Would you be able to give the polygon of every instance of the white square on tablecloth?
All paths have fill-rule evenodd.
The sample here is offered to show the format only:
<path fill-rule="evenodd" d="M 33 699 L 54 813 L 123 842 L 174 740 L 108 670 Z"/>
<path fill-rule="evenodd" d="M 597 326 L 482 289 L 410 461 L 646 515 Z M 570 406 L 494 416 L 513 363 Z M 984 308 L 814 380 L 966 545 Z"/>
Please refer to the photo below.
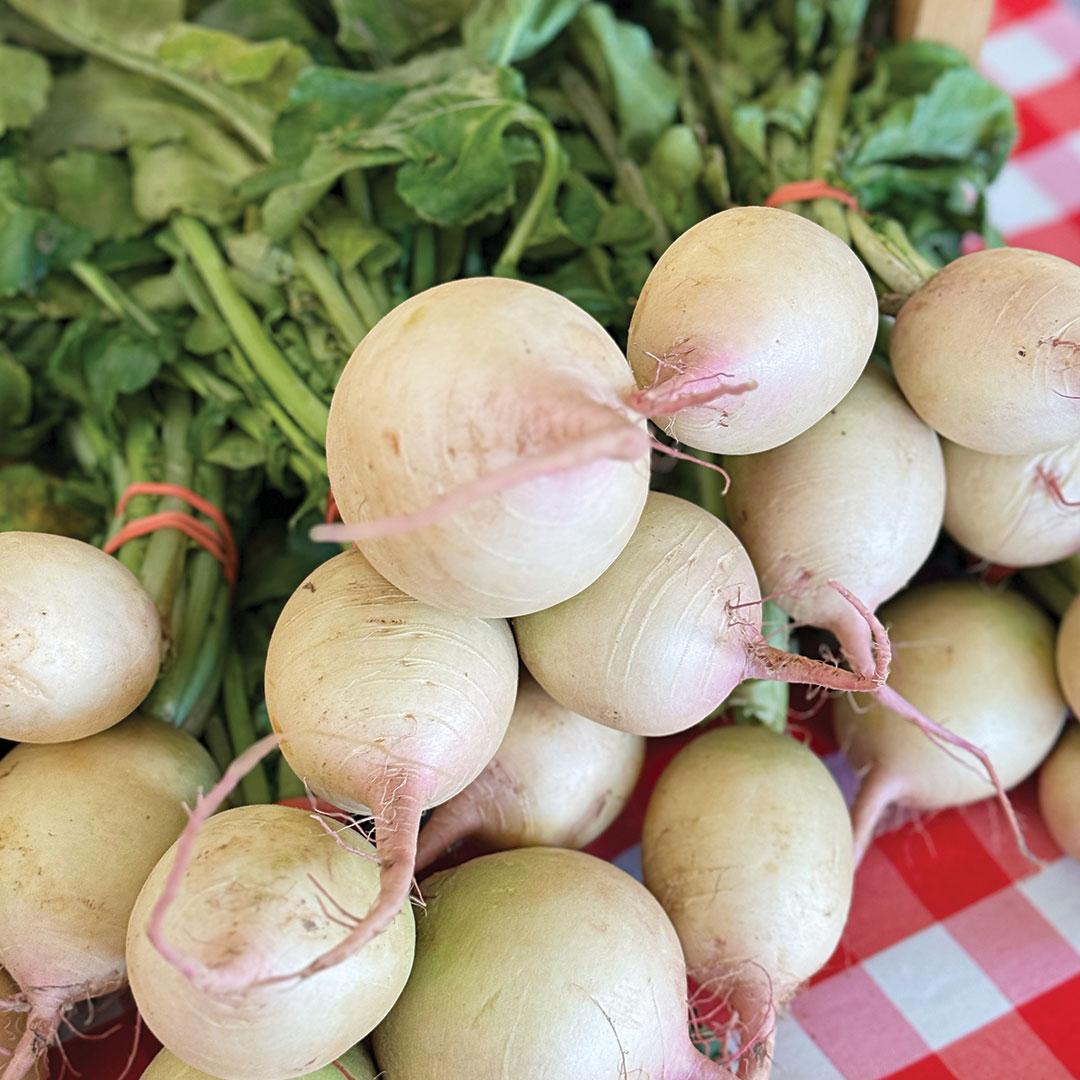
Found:
<path fill-rule="evenodd" d="M 1043 917 L 1080 953 L 1080 863 L 1066 856 L 1055 861 L 1035 875 L 1017 883 L 1015 887 L 1036 907 Z"/>
<path fill-rule="evenodd" d="M 980 1028 L 1011 1011 L 1011 1005 L 989 977 L 941 924 L 935 924 L 864 961 L 863 968 L 931 1048 L 937 1050 Z"/>
<path fill-rule="evenodd" d="M 1012 28 L 1006 28 L 987 37 L 981 49 L 979 66 L 984 75 L 1014 96 L 1025 94 L 1058 81 L 1069 74 L 1070 67 L 1066 59 L 1058 55 L 1030 28 L 1022 23 Z"/>
<path fill-rule="evenodd" d="M 991 223 L 1003 233 L 1007 234 L 1050 224 L 1061 217 L 1061 209 L 1054 200 L 1029 178 L 1021 165 L 1016 160 L 1007 162 L 999 175 L 988 190 L 988 210 Z"/>
<path fill-rule="evenodd" d="M 775 1049 L 771 1080 L 844 1080 L 843 1076 L 826 1056 L 810 1036 L 793 1017 L 786 1017 L 777 1022 Z"/>

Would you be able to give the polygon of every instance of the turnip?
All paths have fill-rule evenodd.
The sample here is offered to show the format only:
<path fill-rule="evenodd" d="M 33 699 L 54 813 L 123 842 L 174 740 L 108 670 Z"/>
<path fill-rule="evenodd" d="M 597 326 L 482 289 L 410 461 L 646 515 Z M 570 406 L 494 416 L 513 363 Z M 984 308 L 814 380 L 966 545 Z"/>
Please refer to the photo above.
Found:
<path fill-rule="evenodd" d="M 288 601 L 274 629 L 267 656 L 265 685 L 267 708 L 286 760 L 316 795 L 347 811 L 373 814 L 382 884 L 378 899 L 348 937 L 320 958 L 307 960 L 301 974 L 310 974 L 335 964 L 391 924 L 407 898 L 412 881 L 418 831 L 423 810 L 449 800 L 474 780 L 498 749 L 514 707 L 519 662 L 507 623 L 446 612 L 409 597 L 383 579 L 355 548 L 334 557 L 311 573 Z"/>
<path fill-rule="evenodd" d="M 850 248 L 825 228 L 784 210 L 750 206 L 733 208 L 705 219 L 681 235 L 659 258 L 639 296 L 629 331 L 628 354 L 640 391 L 638 402 L 650 416 L 662 411 L 668 418 L 658 420 L 678 441 L 699 449 L 730 454 L 755 453 L 786 443 L 818 421 L 849 392 L 868 360 L 878 329 L 877 296 L 866 269 Z M 694 404 L 691 398 L 706 389 L 744 389 L 722 408 L 718 402 Z"/>
<path fill-rule="evenodd" d="M 1080 268 L 1056 256 L 1018 248 L 996 248 L 965 255 L 938 272 L 901 307 L 891 338 L 890 357 L 898 383 L 917 414 L 947 439 L 983 453 L 1021 455 L 1057 449 L 1080 441 L 1080 372 L 1073 374 L 1080 364 Z"/>
<path fill-rule="evenodd" d="M 464 1078 L 542 1078 L 546 1080 L 697 1080 L 731 1078 L 731 1074 L 696 1051 L 688 1041 L 686 972 L 678 938 L 660 906 L 642 886 L 617 867 L 582 853 L 554 848 L 534 847 L 487 855 L 427 879 L 424 886 L 426 909 L 418 915 L 416 961 L 404 992 L 373 1036 L 375 1054 L 387 1080 L 460 1080 Z"/>
<path fill-rule="evenodd" d="M 644 419 L 625 405 L 635 386 L 622 352 L 598 322 L 567 299 L 538 286 L 512 279 L 471 278 L 442 284 L 410 298 L 386 315 L 364 338 L 345 367 L 333 396 L 327 434 L 327 461 L 336 503 L 345 524 L 316 529 L 319 538 L 355 540 L 377 571 L 406 593 L 450 611 L 500 618 L 545 608 L 582 590 L 612 562 L 633 531 L 646 496 L 649 473 L 649 442 Z"/>
<path fill-rule="evenodd" d="M 199 790 L 217 777 L 209 754 L 189 736 L 161 722 L 135 716 L 107 730 L 77 741 L 50 745 L 19 745 L 0 761 L 0 953 L 0 962 L 22 989 L 18 999 L 29 1006 L 28 1029 L 4 1072 L 4 1080 L 20 1080 L 54 1037 L 65 1010 L 75 1002 L 114 990 L 125 982 L 124 938 L 129 916 L 140 888 L 157 860 L 182 831 L 186 819 L 183 803 L 193 803 Z"/>
<path fill-rule="evenodd" d="M 368 1052 L 359 1045 L 347 1051 L 335 1061 L 303 1076 L 299 1080 L 376 1080 L 377 1072 Z M 166 1049 L 162 1049 L 142 1072 L 140 1080 L 220 1080 L 187 1064 Z"/>
<path fill-rule="evenodd" d="M 1065 612 L 1059 625 L 1055 648 L 1056 673 L 1065 699 L 1074 715 L 1080 718 L 1080 600 L 1074 598 Z"/>
<path fill-rule="evenodd" d="M 3 1075 L 6 1059 L 10 1057 L 25 1032 L 27 1016 L 24 1010 L 25 1003 L 18 998 L 19 989 L 17 985 L 6 972 L 0 969 L 0 1075 Z M 32 1080 L 47 1080 L 48 1069 L 47 1057 L 41 1056 L 26 1075 Z"/>
<path fill-rule="evenodd" d="M 945 502 L 945 475 L 938 437 L 909 407 L 886 369 L 872 362 L 846 397 L 812 427 L 785 445 L 762 453 L 725 459 L 732 481 L 727 503 L 729 521 L 757 571 L 762 589 L 796 620 L 831 630 L 856 671 L 870 671 L 874 668 L 869 627 L 864 617 L 827 582 L 838 579 L 872 610 L 899 591 L 926 560 L 939 534 Z"/>
<path fill-rule="evenodd" d="M 1075 723 L 1070 723 L 1061 740 L 1042 766 L 1039 774 L 1038 795 L 1041 814 L 1051 835 L 1060 848 L 1075 859 L 1080 859 L 1080 727 Z"/>
<path fill-rule="evenodd" d="M 82 541 L 44 533 L 0 532 L 0 737 L 22 742 L 49 743 L 78 739 L 106 729 L 130 714 L 149 693 L 159 671 L 161 643 L 159 617 L 152 601 L 133 574 L 113 557 Z"/>
<path fill-rule="evenodd" d="M 599 725 L 559 705 L 529 677 L 519 684 L 517 700 L 508 729 L 493 759 L 470 785 L 436 810 L 420 834 L 416 864 L 418 871 L 459 840 L 472 835 L 494 849 L 541 845 L 580 849 L 600 835 L 625 807 L 640 773 L 645 753 L 645 741 L 642 737 Z"/>
<path fill-rule="evenodd" d="M 883 609 L 880 617 L 890 625 L 896 660 L 891 677 L 892 689 L 956 734 L 981 748 L 988 756 L 1003 787 L 1012 787 L 1031 773 L 1050 750 L 1065 720 L 1065 706 L 1054 670 L 1054 629 L 1048 617 L 1023 597 L 1008 591 L 992 591 L 974 582 L 951 581 L 922 586 L 903 594 Z M 866 772 L 853 811 L 856 859 L 866 851 L 881 816 L 890 804 L 923 811 L 964 805 L 984 798 L 994 791 L 983 774 L 966 761 L 941 752 L 888 707 L 888 702 L 859 696 L 837 700 L 833 714 L 838 739 L 854 768 Z"/>
<path fill-rule="evenodd" d="M 365 1036 L 382 1019 L 403 988 L 413 960 L 414 928 L 411 907 L 401 909 L 382 935 L 332 969 L 296 983 L 288 978 L 348 936 L 353 913 L 373 903 L 380 887 L 371 845 L 353 833 L 346 846 L 310 812 L 287 806 L 244 806 L 210 817 L 188 847 L 186 835 L 154 867 L 133 909 L 126 944 L 131 987 L 142 1016 L 159 1040 L 182 1061 L 223 1080 L 282 1080 L 303 1075 L 328 1064 Z M 152 943 L 148 930 L 160 916 L 159 933 L 168 958 Z M 161 902 L 175 888 L 176 894 L 165 911 Z"/>
<path fill-rule="evenodd" d="M 710 715 L 743 679 L 751 677 L 808 683 L 840 689 L 872 689 L 884 680 L 888 662 L 887 641 L 880 625 L 870 618 L 878 640 L 878 666 L 873 673 L 856 673 L 770 647 L 761 635 L 761 594 L 751 561 L 733 533 L 707 510 L 674 496 L 652 492 L 638 527 L 618 559 L 594 584 L 556 607 L 513 620 L 521 659 L 540 685 L 562 706 L 606 726 L 643 735 L 665 735 L 684 730 Z"/>
<path fill-rule="evenodd" d="M 1013 567 L 1039 566 L 1060 560 L 1080 550 L 1080 442 L 1052 450 L 1020 455 L 987 454 L 945 441 L 944 448 L 947 479 L 945 526 L 952 537 L 969 551 L 987 561 Z"/>
<path fill-rule="evenodd" d="M 648 803 L 642 837 L 643 880 L 665 909 L 679 935 L 691 978 L 729 1002 L 741 1032 L 742 1076 L 768 1076 L 776 1013 L 830 957 L 842 934 L 852 894 L 853 872 L 851 824 L 844 798 L 827 769 L 815 754 L 796 740 L 755 726 L 718 728 L 696 738 L 675 757 L 662 774 Z"/>

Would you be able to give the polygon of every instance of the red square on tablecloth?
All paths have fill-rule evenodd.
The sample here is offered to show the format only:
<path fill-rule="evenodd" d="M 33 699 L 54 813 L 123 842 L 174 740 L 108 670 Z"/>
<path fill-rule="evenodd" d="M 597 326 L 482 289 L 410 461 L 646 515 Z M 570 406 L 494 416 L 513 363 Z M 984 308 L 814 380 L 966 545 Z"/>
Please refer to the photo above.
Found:
<path fill-rule="evenodd" d="M 1072 1077 L 1080 1077 L 1080 977 L 1077 977 L 1020 1007 L 1017 1012 L 1063 1065 Z M 1036 1073 L 1030 1072 L 1022 1075 L 1036 1077 Z"/>
<path fill-rule="evenodd" d="M 981 1080 L 1010 1076 L 1022 1080 L 1070 1080 L 1076 1076 L 1017 1013 L 1009 1013 L 938 1052 L 939 1056 L 959 1080 Z"/>
<path fill-rule="evenodd" d="M 957 1076 L 941 1060 L 938 1056 L 934 1055 L 918 1061 L 908 1067 L 891 1074 L 882 1080 L 957 1080 Z"/>

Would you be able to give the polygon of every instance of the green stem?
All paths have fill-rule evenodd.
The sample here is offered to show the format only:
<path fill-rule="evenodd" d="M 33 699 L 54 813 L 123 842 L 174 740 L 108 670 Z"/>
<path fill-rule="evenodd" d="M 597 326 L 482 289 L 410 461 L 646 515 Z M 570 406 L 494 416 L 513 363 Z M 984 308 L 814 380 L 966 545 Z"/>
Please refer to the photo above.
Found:
<path fill-rule="evenodd" d="M 381 301 L 377 296 L 372 282 L 355 267 L 342 274 L 342 283 L 346 292 L 362 318 L 369 327 L 374 326 L 389 308 L 388 300 Z"/>
<path fill-rule="evenodd" d="M 653 225 L 654 233 L 652 249 L 657 256 L 670 246 L 672 238 L 664 218 L 649 196 L 641 172 L 636 163 L 626 158 L 619 152 L 617 132 L 602 100 L 586 79 L 573 67 L 564 67 L 559 74 L 559 82 L 564 92 L 614 171 L 617 183 L 627 201 L 642 211 Z"/>
<path fill-rule="evenodd" d="M 257 740 L 249 708 L 242 662 L 235 649 L 230 649 L 226 657 L 223 681 L 223 695 L 225 718 L 234 755 L 239 755 Z M 239 782 L 244 802 L 248 804 L 263 804 L 273 801 L 263 762 L 259 763 Z"/>
<path fill-rule="evenodd" d="M 810 177 L 816 179 L 825 179 L 831 173 L 846 115 L 858 64 L 857 44 L 851 43 L 840 49 L 826 77 L 821 104 L 812 137 L 810 155 Z M 847 243 L 852 242 L 843 207 L 833 199 L 817 199 L 810 204 L 813 218 Z"/>
<path fill-rule="evenodd" d="M 160 332 L 160 326 L 102 271 L 96 267 L 82 260 L 77 260 L 70 265 L 71 272 L 93 293 L 95 297 L 119 318 L 130 317 L 149 334 L 156 335 Z"/>
<path fill-rule="evenodd" d="M 363 338 L 369 328 L 360 316 L 305 229 L 299 227 L 292 235 L 290 246 L 296 266 L 312 287 L 330 318 L 341 334 L 350 350 Z"/>
<path fill-rule="evenodd" d="M 515 226 L 493 269 L 494 276 L 512 276 L 516 270 L 538 221 L 546 205 L 554 199 L 560 180 L 562 151 L 554 128 L 544 117 L 537 115 L 534 121 L 526 124 L 536 135 L 540 142 L 543 162 L 540 177 L 525 209 Z M 644 194 L 643 183 L 640 190 Z"/>
<path fill-rule="evenodd" d="M 423 292 L 435 284 L 436 249 L 434 228 L 428 224 L 421 224 L 417 229 L 413 245 L 411 265 L 410 286 L 413 294 Z"/>
<path fill-rule="evenodd" d="M 224 260 L 207 228 L 197 219 L 182 215 L 174 219 L 172 228 L 195 266 L 226 322 L 250 361 L 252 368 L 301 429 L 320 446 L 325 444 L 328 407 L 295 372 L 270 338 L 251 306 L 241 295 L 230 280 Z"/>
<path fill-rule="evenodd" d="M 304 798 L 307 793 L 303 783 L 293 770 L 283 755 L 279 758 L 276 779 L 277 799 L 282 800 L 292 798 Z"/>
<path fill-rule="evenodd" d="M 1054 565 L 1053 570 L 1066 580 L 1073 591 L 1080 592 L 1080 556 L 1073 556 Z"/>
<path fill-rule="evenodd" d="M 231 764 L 234 757 L 225 724 L 220 715 L 214 713 L 206 720 L 202 735 L 204 741 L 220 773 L 224 773 Z M 229 794 L 224 803 L 228 808 L 238 805 L 234 792 Z"/>
<path fill-rule="evenodd" d="M 1076 594 L 1070 584 L 1051 567 L 1040 567 L 1022 570 L 1020 577 L 1029 590 L 1033 593 L 1046 608 L 1061 618 L 1072 604 Z"/>
<path fill-rule="evenodd" d="M 713 469 L 704 466 L 696 468 L 699 505 L 720 520 L 726 522 L 726 511 L 722 486 L 723 481 L 721 475 Z M 706 464 L 715 462 L 715 454 L 699 451 L 696 456 Z"/>
<path fill-rule="evenodd" d="M 217 702 L 220 692 L 227 643 L 229 597 L 226 587 L 221 587 L 212 609 L 205 640 L 200 648 L 192 673 L 191 681 L 177 705 L 177 720 L 182 729 L 196 737 L 201 734 Z"/>
<path fill-rule="evenodd" d="M 914 249 L 900 225 L 887 219 L 881 219 L 876 229 L 858 213 L 850 209 L 845 214 L 855 248 L 871 270 L 878 276 L 889 291 L 905 298 L 913 294 L 936 273 L 936 268 Z"/>

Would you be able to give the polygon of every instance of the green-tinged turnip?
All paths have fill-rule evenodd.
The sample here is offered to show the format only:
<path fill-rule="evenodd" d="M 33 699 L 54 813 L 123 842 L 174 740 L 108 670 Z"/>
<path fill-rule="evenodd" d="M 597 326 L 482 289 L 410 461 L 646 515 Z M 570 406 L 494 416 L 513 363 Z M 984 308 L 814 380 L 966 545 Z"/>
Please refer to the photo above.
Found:
<path fill-rule="evenodd" d="M 480 775 L 460 793 L 438 807 L 419 835 L 417 870 L 424 868 L 443 851 L 465 837 L 475 837 L 495 850 L 537 845 L 582 848 L 600 835 L 624 808 L 638 779 L 645 756 L 645 738 L 597 724 L 559 705 L 528 676 L 520 682 L 514 711 L 499 749 Z"/>
<path fill-rule="evenodd" d="M 78 739 L 106 729 L 130 714 L 149 693 L 159 671 L 161 643 L 159 617 L 152 601 L 134 575 L 115 559 L 83 541 L 44 533 L 0 532 L 0 737 L 22 742 L 51 743 Z"/>
<path fill-rule="evenodd" d="M 792 738 L 757 727 L 739 726 L 711 730 L 695 739 L 674 758 L 659 779 L 646 811 L 642 840 L 643 881 L 661 903 L 679 934 L 691 978 L 728 1001 L 736 1015 L 742 1043 L 740 1076 L 758 1078 L 768 1076 L 776 1015 L 801 985 L 827 961 L 839 941 L 851 902 L 853 875 L 851 823 L 843 796 L 824 764 L 812 751 Z"/>
<path fill-rule="evenodd" d="M 914 410 L 944 437 L 970 449 L 992 454 L 1025 455 L 1060 448 L 1080 441 L 1080 267 L 1056 256 L 1020 248 L 995 248 L 964 255 L 938 272 L 901 307 L 891 336 L 890 357 L 898 383 Z"/>
<path fill-rule="evenodd" d="M 373 1036 L 375 1053 L 386 1080 L 495 1080 L 626 1080 L 731 1080 L 731 1073 L 694 1050 L 689 1040 L 686 971 L 678 939 L 662 908 L 643 886 L 617 867 L 585 854 L 564 849 L 533 847 L 482 856 L 424 882 L 426 909 L 418 914 L 416 960 L 405 991 Z"/>
<path fill-rule="evenodd" d="M 368 1052 L 362 1046 L 358 1045 L 344 1053 L 333 1062 L 302 1076 L 298 1080 L 376 1080 L 377 1072 Z M 163 1047 L 141 1074 L 141 1080 L 220 1080 L 185 1063 Z"/>
<path fill-rule="evenodd" d="M 122 986 L 126 978 L 124 939 L 130 914 L 141 887 L 159 858 L 181 833 L 186 820 L 184 804 L 193 804 L 200 789 L 213 783 L 217 772 L 209 755 L 193 738 L 157 720 L 133 716 L 109 729 L 77 741 L 45 745 L 20 744 L 0 761 L 0 963 L 21 987 L 19 1000 L 30 1006 L 27 1031 L 7 1066 L 3 1080 L 21 1080 L 54 1037 L 67 1007 Z"/>
<path fill-rule="evenodd" d="M 1060 741 L 1043 764 L 1039 772 L 1038 793 L 1040 811 L 1049 832 L 1060 848 L 1075 859 L 1080 860 L 1080 727 L 1074 722 L 1068 725 Z"/>
<path fill-rule="evenodd" d="M 707 217 L 680 236 L 658 260 L 639 295 L 629 331 L 628 354 L 639 388 L 636 404 L 680 441 L 694 448 L 728 454 L 754 453 L 781 445 L 812 426 L 850 390 L 867 362 L 877 334 L 878 312 L 876 293 L 865 267 L 847 245 L 820 225 L 783 210 L 747 205 Z M 709 402 L 703 395 L 721 393 L 726 387 L 732 393 Z"/>
<path fill-rule="evenodd" d="M 286 806 L 243 806 L 210 817 L 178 863 L 179 843 L 165 854 L 149 876 L 132 912 L 126 945 L 131 987 L 142 1016 L 158 1039 L 182 1061 L 222 1080 L 287 1080 L 326 1066 L 370 1032 L 386 1013 L 403 988 L 413 960 L 414 922 L 407 904 L 378 938 L 331 969 L 305 980 L 279 979 L 310 963 L 348 935 L 351 923 L 379 894 L 379 875 L 372 846 L 355 833 L 344 843 L 312 813 Z M 170 959 L 155 947 L 148 932 L 164 895 L 175 886 L 176 894 L 161 918 L 160 931 Z M 186 971 L 178 970 L 175 959 L 182 958 Z M 234 976 L 246 985 L 232 989 Z"/>

